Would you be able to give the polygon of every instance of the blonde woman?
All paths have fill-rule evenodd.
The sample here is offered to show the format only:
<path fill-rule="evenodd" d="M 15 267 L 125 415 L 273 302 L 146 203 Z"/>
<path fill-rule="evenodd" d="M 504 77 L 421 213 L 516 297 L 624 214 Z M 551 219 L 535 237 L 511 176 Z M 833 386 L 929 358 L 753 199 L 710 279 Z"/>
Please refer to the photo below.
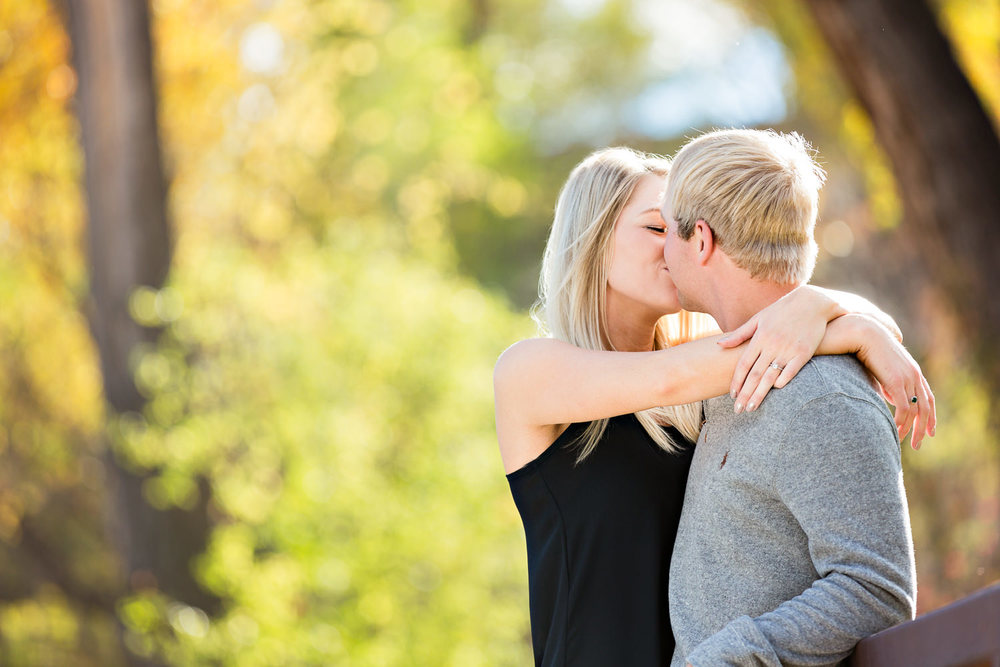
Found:
<path fill-rule="evenodd" d="M 910 406 L 903 386 L 927 385 L 914 361 L 899 343 L 896 325 L 875 307 L 853 296 L 804 286 L 767 309 L 720 343 L 709 321 L 682 311 L 663 259 L 664 227 L 659 208 L 669 161 L 620 147 L 595 152 L 575 168 L 560 194 L 543 262 L 538 316 L 549 337 L 521 341 L 500 355 L 494 375 L 497 433 L 505 472 L 525 529 L 528 555 L 530 623 L 536 665 L 667 665 L 674 647 L 668 613 L 668 572 L 692 450 L 702 422 L 701 400 L 731 391 L 738 410 L 755 410 L 773 384 L 781 387 L 815 354 L 857 353 L 897 406 L 896 421 L 902 434 L 914 426 L 914 447 L 933 426 L 933 405 Z M 779 382 L 766 365 L 774 359 L 788 360 Z"/>

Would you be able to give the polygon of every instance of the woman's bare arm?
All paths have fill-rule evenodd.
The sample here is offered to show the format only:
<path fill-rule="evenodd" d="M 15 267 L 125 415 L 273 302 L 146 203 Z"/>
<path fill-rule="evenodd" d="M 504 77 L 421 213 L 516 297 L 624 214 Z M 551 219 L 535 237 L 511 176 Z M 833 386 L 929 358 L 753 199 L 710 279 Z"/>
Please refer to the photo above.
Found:
<path fill-rule="evenodd" d="M 857 294 L 811 285 L 806 285 L 805 287 L 825 295 L 834 301 L 840 309 L 844 310 L 845 314 L 849 313 L 867 316 L 882 326 L 899 342 L 903 342 L 903 335 L 898 325 L 893 318 L 867 299 Z"/>
<path fill-rule="evenodd" d="M 501 355 L 494 370 L 494 386 L 497 404 L 518 421 L 533 425 L 566 424 L 615 416 L 660 406 L 690 403 L 725 393 L 743 347 L 725 348 L 717 344 L 719 335 L 652 352 L 617 352 L 584 350 L 563 341 L 546 338 L 527 339 L 513 345 Z M 877 324 L 867 317 L 857 316 L 820 328 L 820 337 L 803 356 L 804 362 L 795 369 L 785 368 L 792 376 L 815 354 L 837 354 L 869 351 L 863 361 L 885 368 L 890 364 L 882 359 L 888 346 L 883 341 L 872 351 Z M 774 383 L 756 388 L 746 409 L 755 409 Z M 766 352 L 771 346 L 768 334 L 761 329 L 761 344 Z M 893 377 L 903 375 L 902 371 L 892 368 Z M 891 371 L 882 370 L 883 379 Z"/>
<path fill-rule="evenodd" d="M 635 412 L 657 406 L 688 403 L 725 393 L 742 348 L 725 349 L 716 344 L 716 336 L 653 352 L 614 352 L 585 350 L 559 340 L 542 338 L 524 340 L 512 346 L 502 354 L 495 367 L 494 384 L 497 409 L 519 422 L 531 425 L 563 424 L 593 420 Z"/>
<path fill-rule="evenodd" d="M 788 329 L 812 332 L 796 339 L 795 354 L 780 373 L 773 369 L 749 374 L 736 401 L 736 410 L 755 409 L 773 386 L 783 386 L 815 354 L 855 353 L 881 383 L 888 399 L 897 407 L 896 420 L 901 437 L 913 426 L 915 448 L 925 433 L 934 433 L 934 397 L 914 361 L 886 329 L 869 316 L 844 315 L 825 325 L 828 307 L 814 300 L 812 311 L 800 302 L 787 302 L 775 309 L 786 313 L 772 325 L 769 318 L 757 325 L 752 342 L 738 347 L 721 347 L 716 336 L 653 352 L 615 352 L 583 350 L 563 341 L 541 338 L 520 341 L 502 354 L 495 367 L 494 382 L 497 429 L 506 466 L 512 470 L 537 455 L 561 430 L 559 426 L 640 411 L 651 407 L 689 403 L 725 393 L 747 347 L 756 345 L 758 358 L 773 360 L 786 351 Z M 911 396 L 918 396 L 918 404 L 909 403 Z"/>

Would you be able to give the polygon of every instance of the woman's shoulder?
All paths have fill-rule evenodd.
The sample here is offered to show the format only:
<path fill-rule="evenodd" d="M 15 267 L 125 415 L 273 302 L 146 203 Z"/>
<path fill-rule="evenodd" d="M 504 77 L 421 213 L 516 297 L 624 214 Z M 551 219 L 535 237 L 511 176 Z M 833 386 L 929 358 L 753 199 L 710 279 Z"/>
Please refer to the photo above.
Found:
<path fill-rule="evenodd" d="M 512 344 L 501 353 L 497 361 L 497 366 L 522 363 L 561 343 L 555 339 L 547 337 L 533 337 L 520 340 Z"/>
<path fill-rule="evenodd" d="M 551 338 L 536 337 L 521 340 L 511 345 L 500 354 L 494 368 L 494 385 L 496 390 L 508 385 L 518 385 L 524 378 L 524 370 L 545 363 L 546 359 L 557 345 L 568 345 Z"/>

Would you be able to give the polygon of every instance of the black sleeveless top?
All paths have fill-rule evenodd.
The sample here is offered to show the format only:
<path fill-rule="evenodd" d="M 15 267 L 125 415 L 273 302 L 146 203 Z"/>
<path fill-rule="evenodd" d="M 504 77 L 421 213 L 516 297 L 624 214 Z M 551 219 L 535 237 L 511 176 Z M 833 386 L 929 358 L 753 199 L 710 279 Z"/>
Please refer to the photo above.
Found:
<path fill-rule="evenodd" d="M 668 614 L 668 574 L 693 448 L 674 428 L 669 431 L 677 444 L 687 444 L 681 454 L 668 454 L 656 445 L 632 413 L 611 419 L 597 447 L 581 464 L 575 465 L 578 448 L 571 446 L 588 424 L 573 424 L 536 459 L 506 477 L 525 528 L 528 556 L 530 624 L 536 666 L 649 666 L 670 664 L 674 645 Z"/>

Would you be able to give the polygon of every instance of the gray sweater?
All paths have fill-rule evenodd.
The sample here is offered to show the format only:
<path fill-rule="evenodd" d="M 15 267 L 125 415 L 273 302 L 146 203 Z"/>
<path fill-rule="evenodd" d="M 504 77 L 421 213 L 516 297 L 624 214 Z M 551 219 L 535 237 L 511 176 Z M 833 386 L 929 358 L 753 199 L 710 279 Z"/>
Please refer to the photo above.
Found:
<path fill-rule="evenodd" d="M 899 441 L 891 415 L 869 383 L 866 372 L 852 356 L 814 357 L 784 389 L 772 391 L 755 413 L 733 414 L 733 400 L 725 396 L 706 401 L 706 421 L 695 451 L 670 569 L 669 596 L 671 621 L 677 644 L 672 665 L 829 665 L 846 658 L 860 639 L 914 616 L 916 588 L 912 540 L 901 469 Z"/>

